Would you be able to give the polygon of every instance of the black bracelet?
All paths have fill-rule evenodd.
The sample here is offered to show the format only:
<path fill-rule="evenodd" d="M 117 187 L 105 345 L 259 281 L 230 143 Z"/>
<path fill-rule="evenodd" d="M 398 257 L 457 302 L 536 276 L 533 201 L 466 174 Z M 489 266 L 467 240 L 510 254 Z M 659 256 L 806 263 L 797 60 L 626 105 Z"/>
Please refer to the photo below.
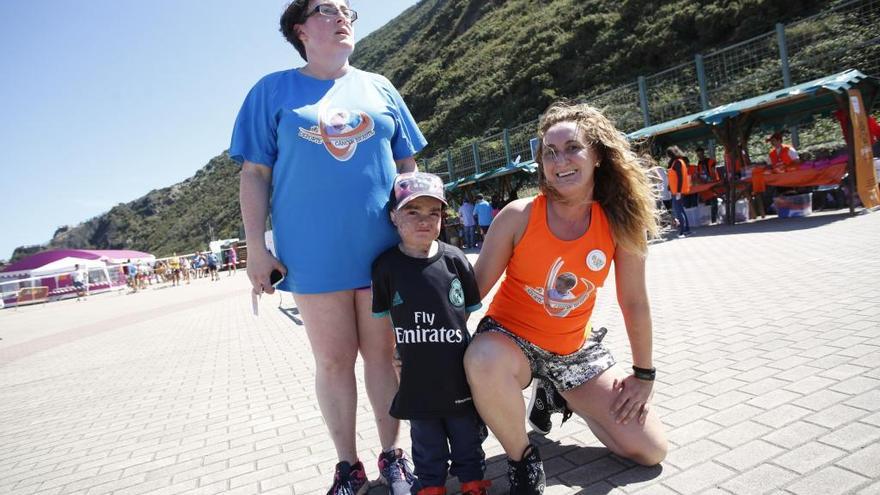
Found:
<path fill-rule="evenodd" d="M 632 366 L 633 372 L 633 376 L 639 379 L 649 381 L 654 381 L 656 377 L 656 368 L 641 368 L 636 366 Z"/>

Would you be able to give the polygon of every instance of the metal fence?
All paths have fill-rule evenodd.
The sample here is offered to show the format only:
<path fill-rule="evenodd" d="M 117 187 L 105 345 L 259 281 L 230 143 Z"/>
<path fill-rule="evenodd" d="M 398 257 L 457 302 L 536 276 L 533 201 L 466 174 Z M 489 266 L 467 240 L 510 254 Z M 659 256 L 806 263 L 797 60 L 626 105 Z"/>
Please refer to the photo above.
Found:
<path fill-rule="evenodd" d="M 840 3 L 821 13 L 786 25 L 778 24 L 776 30 L 704 55 L 696 55 L 694 60 L 648 76 L 640 77 L 634 82 L 582 100 L 603 110 L 621 130 L 628 133 L 649 126 L 720 105 L 800 83 L 852 68 L 873 76 L 880 76 L 880 0 L 853 0 Z M 450 181 L 505 165 L 520 156 L 523 161 L 532 159 L 529 141 L 535 134 L 538 120 L 532 120 L 459 148 L 446 150 L 421 162 L 423 168 Z"/>

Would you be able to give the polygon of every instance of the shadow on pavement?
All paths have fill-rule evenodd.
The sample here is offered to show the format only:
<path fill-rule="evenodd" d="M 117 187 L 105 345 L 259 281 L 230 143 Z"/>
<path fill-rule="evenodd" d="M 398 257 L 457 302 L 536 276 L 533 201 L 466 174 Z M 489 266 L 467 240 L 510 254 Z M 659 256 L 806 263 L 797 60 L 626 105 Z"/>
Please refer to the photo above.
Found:
<path fill-rule="evenodd" d="M 772 217 L 734 225 L 719 224 L 695 228 L 689 237 L 705 237 L 778 232 L 787 232 L 821 227 L 860 215 L 870 213 L 865 210 L 856 210 L 855 215 L 850 215 L 849 210 L 837 210 L 833 212 L 822 212 L 806 217 L 780 218 Z M 668 232 L 663 236 L 664 241 L 679 239 L 676 231 Z"/>
<path fill-rule="evenodd" d="M 562 486 L 578 489 L 576 493 L 606 495 L 616 489 L 635 483 L 641 483 L 659 477 L 663 470 L 662 465 L 647 467 L 641 466 L 612 454 L 605 447 L 581 447 L 550 440 L 534 433 L 529 433 L 530 442 L 537 445 L 543 460 L 548 489 L 554 486 Z M 485 479 L 492 480 L 489 494 L 504 494 L 509 492 L 507 477 L 507 456 L 503 453 L 486 459 Z M 450 475 L 446 485 L 448 495 L 460 494 L 460 482 Z M 388 493 L 387 486 L 372 486 L 368 493 L 375 495 L 384 495 Z"/>
<path fill-rule="evenodd" d="M 302 327 L 303 323 L 302 319 L 298 317 L 300 313 L 297 307 L 292 307 L 288 308 L 280 306 L 278 308 L 280 312 L 286 316 L 293 321 L 293 322 L 298 325 Z"/>

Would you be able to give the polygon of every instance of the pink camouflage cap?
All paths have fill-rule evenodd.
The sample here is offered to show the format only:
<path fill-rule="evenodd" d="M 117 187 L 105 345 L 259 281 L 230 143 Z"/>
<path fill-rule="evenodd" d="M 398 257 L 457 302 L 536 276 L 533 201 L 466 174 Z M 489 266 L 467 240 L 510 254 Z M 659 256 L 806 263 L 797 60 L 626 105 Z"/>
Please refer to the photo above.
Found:
<path fill-rule="evenodd" d="M 433 174 L 421 172 L 409 172 L 407 173 L 399 174 L 395 179 L 393 187 L 394 194 L 397 205 L 395 209 L 399 210 L 409 202 L 418 197 L 425 196 L 436 198 L 446 205 L 443 182 L 439 177 Z"/>

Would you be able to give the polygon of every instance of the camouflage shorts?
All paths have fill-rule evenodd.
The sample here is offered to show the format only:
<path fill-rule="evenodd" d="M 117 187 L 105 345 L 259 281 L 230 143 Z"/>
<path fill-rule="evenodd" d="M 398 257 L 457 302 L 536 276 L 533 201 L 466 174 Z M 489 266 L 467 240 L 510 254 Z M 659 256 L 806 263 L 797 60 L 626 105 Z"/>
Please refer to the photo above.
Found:
<path fill-rule="evenodd" d="M 605 328 L 593 329 L 589 337 L 580 349 L 570 354 L 562 355 L 545 350 L 535 345 L 505 328 L 495 320 L 487 316 L 483 318 L 477 327 L 476 334 L 487 332 L 496 332 L 504 335 L 511 339 L 519 346 L 529 363 L 532 377 L 536 377 L 550 382 L 560 391 L 567 391 L 577 387 L 594 378 L 615 364 L 615 360 L 608 349 L 601 342 L 607 332 Z"/>

